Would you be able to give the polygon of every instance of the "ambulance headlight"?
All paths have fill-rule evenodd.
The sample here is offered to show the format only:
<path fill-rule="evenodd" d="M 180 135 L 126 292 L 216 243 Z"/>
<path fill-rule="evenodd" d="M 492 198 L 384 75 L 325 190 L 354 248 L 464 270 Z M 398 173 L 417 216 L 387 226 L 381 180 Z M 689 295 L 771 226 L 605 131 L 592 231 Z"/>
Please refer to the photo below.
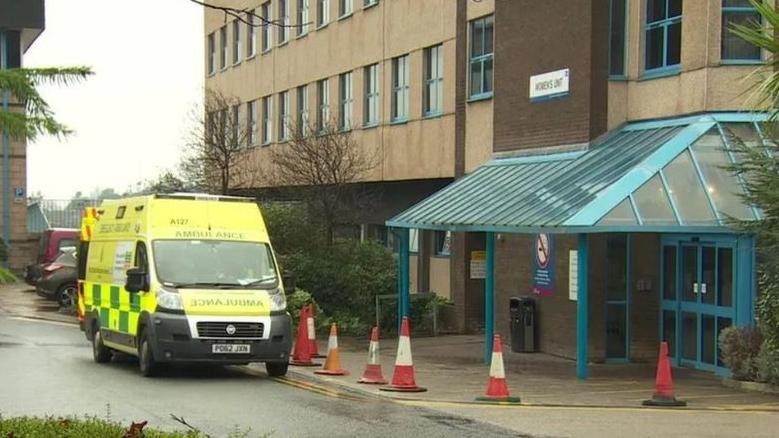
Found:
<path fill-rule="evenodd" d="M 182 301 L 181 296 L 178 292 L 167 290 L 164 288 L 158 288 L 156 295 L 157 305 L 162 308 L 170 310 L 174 310 L 178 311 L 183 310 L 183 305 Z"/>
<path fill-rule="evenodd" d="M 270 310 L 273 312 L 282 311 L 286 310 L 286 298 L 282 288 L 278 288 L 269 292 L 270 300 Z"/>

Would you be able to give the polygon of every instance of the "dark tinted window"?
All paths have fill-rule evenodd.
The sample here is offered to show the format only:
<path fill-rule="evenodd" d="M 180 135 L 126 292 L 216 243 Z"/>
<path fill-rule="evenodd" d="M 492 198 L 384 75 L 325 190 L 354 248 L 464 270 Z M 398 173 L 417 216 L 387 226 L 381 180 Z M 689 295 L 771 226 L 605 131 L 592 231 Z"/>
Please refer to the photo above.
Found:
<path fill-rule="evenodd" d="M 624 68 L 625 60 L 625 36 L 626 24 L 625 20 L 626 4 L 626 0 L 611 0 L 610 33 L 610 75 L 621 76 L 625 74 Z"/>
<path fill-rule="evenodd" d="M 6 43 L 8 50 L 7 64 L 7 68 L 17 68 L 21 67 L 21 51 L 20 32 L 16 31 L 5 31 L 6 39 Z"/>
<path fill-rule="evenodd" d="M 67 238 L 63 238 L 62 240 L 61 238 L 57 244 L 57 249 L 60 250 L 67 247 L 71 247 L 75 248 L 76 247 L 76 243 L 75 239 Z"/>

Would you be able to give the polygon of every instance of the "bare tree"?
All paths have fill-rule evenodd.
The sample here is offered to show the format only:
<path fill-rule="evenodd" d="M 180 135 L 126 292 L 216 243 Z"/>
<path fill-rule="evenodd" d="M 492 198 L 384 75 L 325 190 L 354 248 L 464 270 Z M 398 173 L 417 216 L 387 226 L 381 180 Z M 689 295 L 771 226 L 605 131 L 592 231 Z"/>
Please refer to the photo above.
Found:
<path fill-rule="evenodd" d="M 317 127 L 305 121 L 295 126 L 289 126 L 290 137 L 287 143 L 271 149 L 272 174 L 273 182 L 278 186 L 293 187 L 301 193 L 311 213 L 322 220 L 326 229 L 328 244 L 332 244 L 335 225 L 339 223 L 347 223 L 353 216 L 353 212 L 363 207 L 369 196 L 356 187 L 356 183 L 361 182 L 379 163 L 377 156 L 356 143 L 350 131 L 338 129 L 334 121 L 328 121 Z"/>
<path fill-rule="evenodd" d="M 194 111 L 195 126 L 190 133 L 190 138 L 184 148 L 179 167 L 181 178 L 189 185 L 212 193 L 227 194 L 232 190 L 249 187 L 256 182 L 255 176 L 258 171 L 254 166 L 247 165 L 247 148 L 254 137 L 251 132 L 256 127 L 248 125 L 245 114 L 241 114 L 241 104 L 237 98 L 226 96 L 220 92 L 206 89 L 204 108 Z"/>

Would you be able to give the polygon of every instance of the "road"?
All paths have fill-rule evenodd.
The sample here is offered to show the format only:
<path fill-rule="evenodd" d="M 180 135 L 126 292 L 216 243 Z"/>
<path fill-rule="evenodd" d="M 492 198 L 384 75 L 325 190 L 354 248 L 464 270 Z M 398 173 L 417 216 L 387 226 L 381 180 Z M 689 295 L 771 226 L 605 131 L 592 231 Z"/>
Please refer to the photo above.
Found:
<path fill-rule="evenodd" d="M 175 368 L 156 379 L 141 378 L 133 358 L 124 358 L 109 364 L 97 364 L 92 361 L 90 345 L 76 326 L 20 319 L 0 314 L 0 414 L 7 416 L 31 415 L 42 416 L 91 415 L 128 424 L 133 420 L 147 420 L 150 426 L 171 430 L 184 428 L 170 417 L 181 416 L 190 424 L 211 435 L 222 436 L 234 431 L 251 431 L 250 435 L 293 436 L 428 436 L 432 437 L 477 436 L 509 436 L 518 434 L 457 416 L 453 416 L 415 406 L 406 406 L 388 401 L 333 397 L 290 386 L 258 373 L 248 373 L 241 367 L 217 368 Z"/>

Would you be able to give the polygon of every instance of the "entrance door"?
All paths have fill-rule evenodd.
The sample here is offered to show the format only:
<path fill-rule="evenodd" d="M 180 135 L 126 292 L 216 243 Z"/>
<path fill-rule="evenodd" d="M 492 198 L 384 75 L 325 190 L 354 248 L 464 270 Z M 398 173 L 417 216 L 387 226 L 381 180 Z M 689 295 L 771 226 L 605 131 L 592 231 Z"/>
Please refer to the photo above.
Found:
<path fill-rule="evenodd" d="M 676 364 L 712 371 L 724 370 L 719 355 L 717 339 L 721 330 L 733 324 L 735 279 L 735 243 L 727 240 L 687 238 L 662 241 L 662 286 L 661 333 L 663 340 L 669 342 L 669 351 Z"/>

